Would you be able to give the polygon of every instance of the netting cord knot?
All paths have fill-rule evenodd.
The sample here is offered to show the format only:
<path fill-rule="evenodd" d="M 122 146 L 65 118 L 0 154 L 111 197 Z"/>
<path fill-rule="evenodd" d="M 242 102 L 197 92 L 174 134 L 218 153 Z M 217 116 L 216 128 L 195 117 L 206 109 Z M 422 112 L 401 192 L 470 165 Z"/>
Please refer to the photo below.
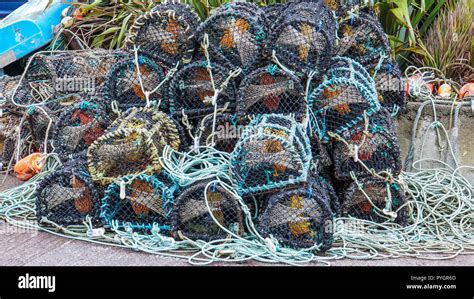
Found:
<path fill-rule="evenodd" d="M 272 57 L 271 57 L 273 62 L 278 65 L 281 69 L 291 75 L 295 76 L 295 73 L 282 64 L 279 60 L 276 55 L 276 51 L 274 49 L 272 52 Z"/>
<path fill-rule="evenodd" d="M 380 50 L 380 57 L 378 62 L 374 70 L 374 73 L 372 77 L 372 78 L 376 79 L 375 78 L 382 65 L 385 60 L 385 59 L 389 58 L 389 55 L 385 54 L 384 51 Z"/>

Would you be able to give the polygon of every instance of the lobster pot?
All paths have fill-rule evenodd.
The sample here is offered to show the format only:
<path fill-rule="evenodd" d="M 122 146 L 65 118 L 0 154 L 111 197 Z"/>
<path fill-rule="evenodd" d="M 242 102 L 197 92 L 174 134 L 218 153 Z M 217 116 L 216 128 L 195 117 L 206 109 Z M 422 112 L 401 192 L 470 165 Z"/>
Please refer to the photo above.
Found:
<path fill-rule="evenodd" d="M 201 118 L 206 115 L 214 112 L 213 98 L 215 93 L 215 89 L 223 89 L 218 95 L 216 99 L 216 104 L 217 108 L 229 107 L 235 110 L 236 89 L 235 82 L 232 78 L 225 87 L 223 84 L 230 74 L 229 70 L 215 63 L 211 63 L 211 68 L 208 70 L 206 61 L 197 61 L 187 65 L 178 71 L 170 82 L 169 93 L 171 112 L 177 115 L 182 115 L 183 113 L 192 118 Z"/>
<path fill-rule="evenodd" d="M 353 145 L 357 145 L 357 157 L 358 161 L 354 161 L 354 156 L 348 147 L 344 142 L 337 141 L 333 148 L 333 156 L 336 178 L 343 180 L 347 180 L 351 178 L 351 171 L 357 176 L 368 176 L 372 174 L 361 165 L 362 162 L 369 170 L 378 172 L 385 171 L 389 171 L 393 175 L 397 175 L 400 173 L 402 166 L 400 158 L 400 150 L 397 136 L 390 132 L 391 129 L 385 129 L 384 127 L 375 125 L 369 125 L 365 134 L 364 127 L 357 127 L 345 132 L 341 137 L 348 143 Z"/>
<path fill-rule="evenodd" d="M 261 61 L 263 57 L 264 40 L 266 36 L 264 29 L 265 24 L 263 15 L 259 9 L 254 4 L 231 3 L 222 6 L 198 28 L 198 41 L 203 41 L 204 35 L 207 34 L 209 39 L 209 46 L 208 50 L 211 57 L 211 61 L 222 64 L 233 69 L 239 67 L 245 72 Z"/>
<path fill-rule="evenodd" d="M 194 52 L 195 44 L 195 34 L 196 24 L 199 22 L 196 15 L 192 13 L 187 6 L 178 4 L 170 5 L 157 5 L 156 8 L 138 17 L 130 29 L 125 46 L 132 52 L 135 46 L 139 47 L 139 51 L 161 62 L 167 66 L 172 67 L 178 62 L 182 62 L 187 63 L 191 61 Z"/>
<path fill-rule="evenodd" d="M 255 70 L 247 76 L 240 84 L 237 101 L 237 111 L 240 118 L 265 114 L 278 114 L 293 115 L 298 121 L 302 121 L 306 115 L 307 105 L 304 94 L 304 90 L 298 78 L 282 70 L 278 69 L 276 65 L 269 65 L 269 66 Z"/>
<path fill-rule="evenodd" d="M 356 14 L 346 18 L 340 23 L 338 32 L 339 40 L 334 52 L 335 56 L 343 56 L 351 58 L 366 66 L 377 63 L 382 55 L 390 55 L 391 51 L 390 45 L 387 37 L 379 21 L 374 15 L 363 12 Z"/>
<path fill-rule="evenodd" d="M 199 145 L 204 146 L 211 146 L 220 151 L 231 153 L 234 149 L 236 144 L 240 138 L 242 132 L 245 127 L 244 123 L 234 114 L 225 113 L 216 115 L 215 129 L 213 133 L 213 124 L 214 120 L 212 115 L 205 117 L 198 128 L 195 135 L 199 137 Z"/>
<path fill-rule="evenodd" d="M 106 80 L 106 76 L 112 66 L 129 55 L 125 52 L 121 51 L 97 50 L 81 51 L 52 52 L 32 56 L 29 66 L 25 71 L 24 77 L 19 83 L 20 94 L 15 94 L 15 101 L 20 104 L 27 105 L 35 103 L 52 102 L 52 105 L 65 101 L 69 101 L 68 95 L 74 94 L 89 95 L 94 95 L 99 93 Z"/>
<path fill-rule="evenodd" d="M 402 74 L 396 61 L 391 59 L 387 59 L 380 65 L 373 65 L 368 67 L 369 72 L 373 75 L 375 74 L 374 80 L 375 82 L 379 101 L 382 106 L 388 109 L 391 113 L 395 114 L 400 110 L 404 110 L 406 107 L 406 89 L 405 83 L 402 77 Z"/>
<path fill-rule="evenodd" d="M 311 92 L 308 101 L 312 110 L 313 120 L 312 126 L 318 133 L 321 139 L 325 142 L 329 140 L 329 132 L 339 134 L 344 132 L 364 121 L 365 117 L 369 117 L 381 108 L 377 99 L 377 95 L 374 89 L 374 84 L 372 78 L 359 79 L 359 75 L 354 75 L 347 77 L 332 76 L 328 78 Z"/>
<path fill-rule="evenodd" d="M 83 162 L 76 164 L 71 164 L 49 174 L 40 183 L 36 192 L 36 214 L 37 218 L 40 223 L 45 218 L 50 221 L 63 226 L 74 225 L 82 225 L 87 216 L 91 217 L 93 223 L 99 223 L 100 200 L 100 196 L 89 175 L 82 166 Z"/>
<path fill-rule="evenodd" d="M 169 186 L 154 176 L 143 174 L 136 177 L 126 176 L 118 179 L 113 183 L 109 185 L 102 200 L 101 212 L 100 215 L 103 222 L 111 226 L 114 224 L 120 227 L 128 227 L 135 229 L 149 230 L 156 226 L 163 231 L 170 231 L 170 217 L 173 206 L 174 199 L 171 186 Z"/>
<path fill-rule="evenodd" d="M 228 234 L 221 226 L 238 235 L 243 235 L 244 229 L 243 217 L 241 208 L 238 199 L 217 183 L 213 182 L 208 187 L 209 181 L 201 181 L 186 187 L 182 193 L 176 198 L 171 218 L 173 233 L 179 237 L 183 236 L 192 240 L 201 240 L 208 241 L 227 238 Z"/>
<path fill-rule="evenodd" d="M 332 213 L 329 204 L 329 199 L 324 191 L 322 192 L 313 185 L 290 190 L 286 190 L 276 193 L 270 197 L 268 205 L 264 213 L 260 216 L 257 229 L 262 237 L 266 238 L 271 236 L 277 240 L 279 244 L 287 247 L 296 248 L 309 248 L 319 244 L 319 251 L 325 251 L 331 246 L 332 240 Z"/>
<path fill-rule="evenodd" d="M 110 120 L 108 116 L 104 111 L 101 106 L 95 103 L 87 101 L 83 101 L 72 106 L 63 112 L 57 120 L 53 136 L 53 143 L 56 151 L 62 160 L 67 160 L 69 156 L 85 150 L 98 138 L 103 135 L 105 130 L 110 125 Z"/>
<path fill-rule="evenodd" d="M 139 55 L 137 61 L 134 56 L 125 59 L 114 65 L 107 75 L 106 79 L 107 81 L 104 87 L 104 99 L 106 103 L 116 102 L 117 106 L 122 110 L 126 110 L 132 107 L 143 107 L 147 105 L 145 92 L 153 92 L 165 78 L 165 74 L 164 69 L 150 58 L 143 55 Z M 163 84 L 157 91 L 149 95 L 149 103 L 158 103 L 163 97 L 163 91 L 167 90 Z"/>
<path fill-rule="evenodd" d="M 382 179 L 371 177 L 358 179 L 358 182 L 353 182 L 348 186 L 344 192 L 342 200 L 342 215 L 348 218 L 348 216 L 371 221 L 378 223 L 389 222 L 394 222 L 403 226 L 407 225 L 409 213 L 406 204 L 406 197 L 404 192 L 400 185 L 396 183 L 389 183 Z M 394 218 L 389 215 L 393 212 L 396 213 Z"/>
<path fill-rule="evenodd" d="M 151 174 L 160 170 L 161 166 L 159 162 L 159 158 L 163 149 L 166 145 L 170 145 L 173 149 L 178 150 L 180 146 L 180 140 L 175 123 L 165 114 L 150 108 L 131 108 L 123 119 L 117 119 L 103 135 L 94 141 L 88 149 L 87 155 L 88 159 L 88 166 L 93 180 L 103 184 L 109 184 L 119 177 L 142 173 Z"/>
<path fill-rule="evenodd" d="M 292 118 L 281 115 L 270 114 L 272 115 L 265 115 L 252 121 L 249 126 L 245 129 L 231 156 L 231 169 L 237 181 L 236 189 L 241 195 L 261 193 L 306 181 L 311 159 L 311 151 L 309 141 L 300 124 Z"/>
<path fill-rule="evenodd" d="M 18 135 L 17 129 L 20 123 L 20 116 L 13 113 L 8 109 L 3 110 L 3 107 L 0 107 L 2 110 L 2 115 L 0 118 L 0 170 L 6 169 L 15 152 L 17 139 Z"/>
<path fill-rule="evenodd" d="M 57 117 L 46 107 L 42 107 L 42 109 L 33 106 L 28 108 L 26 112 L 26 122 L 28 129 L 31 133 L 32 139 L 31 138 L 32 146 L 32 150 L 41 152 L 44 151 L 45 143 L 45 139 L 47 135 L 49 141 L 47 145 L 49 152 L 51 149 L 50 144 L 51 140 L 54 135 L 52 135 L 54 127 L 57 121 Z"/>
<path fill-rule="evenodd" d="M 328 8 L 321 2 L 305 2 L 301 3 L 288 3 L 285 11 L 277 21 L 275 27 L 272 31 L 269 38 L 272 50 L 280 62 L 291 69 L 296 71 L 301 74 L 308 75 L 311 71 L 315 71 L 320 74 L 329 66 L 329 61 L 331 57 L 335 41 L 336 23 L 332 14 Z"/>
<path fill-rule="evenodd" d="M 108 129 L 109 132 L 115 131 L 122 128 L 128 128 L 132 129 L 137 128 L 141 128 L 152 131 L 157 130 L 153 137 L 154 143 L 162 145 L 161 148 L 166 144 L 170 144 L 174 148 L 182 150 L 187 146 L 185 138 L 185 134 L 184 130 L 178 121 L 162 112 L 159 111 L 153 107 L 145 108 L 147 107 L 134 107 L 129 109 L 113 122 Z M 161 155 L 161 150 L 159 152 Z"/>

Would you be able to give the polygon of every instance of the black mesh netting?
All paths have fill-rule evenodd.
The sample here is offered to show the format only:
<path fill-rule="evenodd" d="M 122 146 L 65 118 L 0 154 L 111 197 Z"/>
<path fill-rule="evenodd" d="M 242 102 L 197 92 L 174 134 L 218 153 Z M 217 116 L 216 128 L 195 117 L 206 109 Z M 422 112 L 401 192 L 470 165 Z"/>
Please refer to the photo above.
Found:
<path fill-rule="evenodd" d="M 315 2 L 296 2 L 288 3 L 285 8 L 285 13 L 281 15 L 276 21 L 269 38 L 271 47 L 279 61 L 284 65 L 302 73 L 308 74 L 312 71 L 321 74 L 328 66 L 335 42 L 336 22 L 331 11 L 320 1 Z"/>
<path fill-rule="evenodd" d="M 298 78 L 282 70 L 278 69 L 276 65 L 269 65 L 269 66 L 257 69 L 252 72 L 244 78 L 239 87 L 237 102 L 237 111 L 240 118 L 273 113 L 278 114 L 293 115 L 297 120 L 302 121 L 306 114 L 307 107 L 304 90 Z"/>
<path fill-rule="evenodd" d="M 87 101 L 83 101 L 72 106 L 63 112 L 57 120 L 52 140 L 55 148 L 55 152 L 60 156 L 61 160 L 67 160 L 71 155 L 85 150 L 97 139 L 104 134 L 104 132 L 110 123 L 109 117 L 104 111 L 101 106 L 96 103 Z"/>
<path fill-rule="evenodd" d="M 209 53 L 212 61 L 217 63 L 221 62 L 225 65 L 233 68 L 239 67 L 246 71 L 261 60 L 263 55 L 263 45 L 266 37 L 264 29 L 265 25 L 263 15 L 259 9 L 252 4 L 236 3 L 232 3 L 223 5 L 198 28 L 198 40 L 202 41 L 206 33 L 209 38 Z"/>
<path fill-rule="evenodd" d="M 31 138 L 32 150 L 37 151 L 44 151 L 45 143 L 45 138 L 48 137 L 48 141 L 46 145 L 48 153 L 51 149 L 50 143 L 54 135 L 52 135 L 54 127 L 57 121 L 57 117 L 47 107 L 43 107 L 40 109 L 37 107 L 33 106 L 28 108 L 26 112 L 25 123 L 31 133 Z"/>
<path fill-rule="evenodd" d="M 354 217 L 380 223 L 388 221 L 392 221 L 402 225 L 406 225 L 408 221 L 408 208 L 405 204 L 406 200 L 405 194 L 400 185 L 396 183 L 389 183 L 378 178 L 368 177 L 359 180 L 350 184 L 344 191 L 342 199 L 342 215 Z"/>
<path fill-rule="evenodd" d="M 173 207 L 174 196 L 173 193 L 174 187 L 168 182 L 161 180 L 156 176 L 143 174 L 135 177 L 126 176 L 117 180 L 108 187 L 102 200 L 101 215 L 103 222 L 109 225 L 115 224 L 119 227 L 128 227 L 135 229 L 149 230 L 156 226 L 162 231 L 170 231 L 170 218 Z"/>
<path fill-rule="evenodd" d="M 402 74 L 397 62 L 395 60 L 388 58 L 381 64 L 366 66 L 371 75 L 375 75 L 374 79 L 376 86 L 379 101 L 382 106 L 387 108 L 391 112 L 395 114 L 401 110 L 403 111 L 406 106 L 406 94 L 405 83 L 402 77 Z"/>
<path fill-rule="evenodd" d="M 215 149 L 229 153 L 233 151 L 245 127 L 245 123 L 238 118 L 236 114 L 225 113 L 216 115 L 215 127 L 214 134 L 213 131 L 213 126 L 214 120 L 212 114 L 203 119 L 200 126 L 196 129 L 196 135 L 199 139 L 199 145 L 204 146 L 213 146 Z"/>
<path fill-rule="evenodd" d="M 388 171 L 394 175 L 398 175 L 401 170 L 400 150 L 397 136 L 393 127 L 389 127 L 392 121 L 382 119 L 391 115 L 378 114 L 373 117 L 373 121 L 369 121 L 366 132 L 364 125 L 355 127 L 343 133 L 341 137 L 349 144 L 357 146 L 357 162 L 354 155 L 344 142 L 338 141 L 333 145 L 333 158 L 336 178 L 343 180 L 351 178 L 351 171 L 357 176 L 367 176 L 371 174 L 366 168 L 361 165 L 360 161 L 371 171 L 373 170 L 377 172 Z"/>
<path fill-rule="evenodd" d="M 179 115 L 185 114 L 191 117 L 201 117 L 214 111 L 214 107 L 212 102 L 215 91 L 214 89 L 223 89 L 219 94 L 216 100 L 217 108 L 223 108 L 227 102 L 230 108 L 235 108 L 236 90 L 235 81 L 231 79 L 225 87 L 221 85 L 228 79 L 230 74 L 229 70 L 217 64 L 212 63 L 209 71 L 206 61 L 196 61 L 179 70 L 172 79 L 169 87 L 170 109 L 174 114 Z M 212 78 L 214 86 L 212 84 L 210 71 L 212 73 Z"/>
<path fill-rule="evenodd" d="M 331 156 L 329 152 L 330 143 L 323 143 L 317 134 L 310 134 L 309 137 L 310 142 L 313 161 L 321 168 L 328 168 L 332 166 L 333 164 Z"/>
<path fill-rule="evenodd" d="M 2 110 L 2 114 L 0 117 L 0 171 L 4 169 L 9 165 L 12 158 L 15 152 L 18 135 L 18 131 L 17 130 L 21 119 L 21 115 L 16 114 L 14 110 L 6 109 L 3 105 L 0 106 L 0 110 Z"/>
<path fill-rule="evenodd" d="M 332 69 L 328 70 L 326 80 L 311 92 L 308 100 L 312 113 L 312 125 L 322 139 L 326 142 L 329 138 L 328 132 L 340 134 L 348 130 L 358 124 L 364 121 L 364 115 L 369 117 L 380 108 L 373 79 L 354 69 L 351 73 L 345 68 L 336 67 Z"/>
<path fill-rule="evenodd" d="M 45 218 L 50 221 L 60 225 L 82 225 L 88 215 L 92 218 L 92 223 L 99 223 L 100 200 L 100 196 L 89 175 L 84 168 L 85 162 L 78 157 L 77 160 L 47 175 L 39 184 L 36 193 L 36 215 L 39 222 Z"/>
<path fill-rule="evenodd" d="M 311 158 L 311 150 L 308 138 L 300 124 L 296 122 L 293 118 L 275 114 L 260 116 L 249 124 L 242 134 L 231 156 L 231 169 L 237 181 L 236 189 L 242 195 L 253 193 L 261 193 L 306 181 Z"/>
<path fill-rule="evenodd" d="M 143 55 L 139 55 L 137 60 L 133 57 L 125 59 L 114 65 L 114 66 L 107 75 L 107 81 L 104 90 L 104 98 L 107 103 L 116 102 L 120 109 L 125 110 L 131 107 L 143 107 L 147 105 L 146 92 L 151 93 L 148 99 L 150 103 L 159 103 L 166 88 L 165 84 L 160 87 L 156 92 L 152 93 L 165 78 L 164 69 L 150 58 Z"/>
<path fill-rule="evenodd" d="M 185 188 L 183 192 L 175 199 L 174 208 L 172 212 L 172 230 L 178 237 L 181 236 L 194 240 L 202 240 L 207 241 L 226 238 L 228 233 L 221 228 L 216 222 L 237 235 L 243 235 L 244 229 L 243 214 L 238 199 L 216 182 L 212 183 L 206 190 L 209 181 L 202 181 L 193 184 Z"/>
<path fill-rule="evenodd" d="M 181 144 L 179 132 L 174 121 L 165 114 L 153 108 L 130 108 L 122 117 L 114 121 L 112 125 L 105 131 L 104 135 L 95 140 L 89 148 L 87 153 L 89 170 L 93 179 L 103 184 L 111 183 L 117 177 L 145 172 L 150 174 L 161 169 L 159 158 L 165 145 L 169 145 L 174 149 L 178 150 Z"/>
<path fill-rule="evenodd" d="M 191 61 L 195 47 L 195 31 L 197 27 L 198 20 L 196 15 L 191 12 L 187 6 L 179 4 L 166 4 L 155 6 L 157 8 L 144 14 L 137 18 L 131 27 L 125 45 L 129 50 L 133 50 L 134 46 L 139 47 L 139 52 L 148 55 L 156 60 L 160 61 L 169 67 L 173 67 L 178 61 L 186 63 Z"/>
<path fill-rule="evenodd" d="M 280 17 L 285 8 L 285 5 L 278 3 L 273 3 L 275 4 L 268 5 L 261 8 L 263 12 L 265 20 L 265 24 L 266 32 L 270 35 L 278 24 L 276 21 L 278 17 Z"/>
<path fill-rule="evenodd" d="M 378 62 L 382 55 L 389 55 L 391 51 L 390 45 L 388 39 L 376 17 L 371 14 L 363 12 L 356 14 L 352 14 L 340 21 L 338 35 L 339 37 L 338 44 L 335 48 L 334 54 L 338 56 L 343 56 L 351 58 L 366 66 Z"/>
<path fill-rule="evenodd" d="M 271 236 L 278 241 L 280 245 L 296 248 L 307 248 L 319 245 L 319 251 L 325 251 L 332 245 L 333 225 L 332 221 L 333 217 L 330 205 L 330 199 L 326 190 L 322 189 L 317 183 L 312 183 L 307 186 L 289 190 L 283 190 L 270 196 L 268 205 L 262 215 L 260 216 L 257 228 L 262 237 L 266 238 Z"/>
<path fill-rule="evenodd" d="M 159 5 L 155 6 L 152 10 L 153 11 L 165 12 L 170 11 L 175 11 L 179 16 L 183 17 L 188 24 L 193 28 L 197 28 L 198 27 L 200 23 L 200 19 L 198 15 L 196 13 L 193 8 L 192 9 L 189 5 L 182 3 L 176 2 L 172 0 L 173 1 L 167 1 L 167 3 L 162 3 Z"/>
<path fill-rule="evenodd" d="M 112 66 L 129 55 L 122 51 L 117 50 L 113 51 L 105 50 L 89 50 L 87 51 L 80 51 L 54 52 L 50 55 L 44 54 L 36 54 L 30 59 L 29 64 L 25 71 L 23 79 L 19 80 L 19 86 L 14 96 L 15 102 L 19 104 L 27 105 L 47 102 L 51 110 L 56 110 L 55 107 L 59 104 L 70 101 L 69 95 L 74 94 L 79 94 L 94 95 L 100 93 L 106 80 L 106 76 Z"/>

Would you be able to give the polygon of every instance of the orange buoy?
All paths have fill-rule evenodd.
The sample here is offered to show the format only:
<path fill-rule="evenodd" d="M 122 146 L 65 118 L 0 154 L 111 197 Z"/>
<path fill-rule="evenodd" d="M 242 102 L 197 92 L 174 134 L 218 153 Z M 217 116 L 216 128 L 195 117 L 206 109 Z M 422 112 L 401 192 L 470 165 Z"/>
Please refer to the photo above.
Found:
<path fill-rule="evenodd" d="M 26 181 L 33 177 L 36 174 L 40 172 L 44 164 L 43 155 L 40 153 L 34 153 L 22 159 L 15 164 L 14 169 L 16 176 L 19 180 Z"/>
<path fill-rule="evenodd" d="M 460 89 L 459 94 L 460 99 L 470 96 L 474 96 L 474 83 L 467 83 Z"/>
<path fill-rule="evenodd" d="M 449 98 L 451 95 L 452 89 L 450 85 L 446 83 L 443 83 L 438 89 L 438 96 L 445 98 Z"/>

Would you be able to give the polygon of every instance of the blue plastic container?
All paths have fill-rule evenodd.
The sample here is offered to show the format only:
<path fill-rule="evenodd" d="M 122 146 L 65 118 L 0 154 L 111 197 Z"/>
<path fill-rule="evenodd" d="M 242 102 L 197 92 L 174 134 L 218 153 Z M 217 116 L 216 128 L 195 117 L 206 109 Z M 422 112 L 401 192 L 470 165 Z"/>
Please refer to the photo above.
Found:
<path fill-rule="evenodd" d="M 0 21 L 0 69 L 11 63 L 27 55 L 49 43 L 52 39 L 53 35 L 53 28 L 60 23 L 62 11 L 70 5 L 60 0 L 54 0 L 52 4 L 47 8 L 48 0 L 31 0 L 21 6 L 5 18 Z"/>

